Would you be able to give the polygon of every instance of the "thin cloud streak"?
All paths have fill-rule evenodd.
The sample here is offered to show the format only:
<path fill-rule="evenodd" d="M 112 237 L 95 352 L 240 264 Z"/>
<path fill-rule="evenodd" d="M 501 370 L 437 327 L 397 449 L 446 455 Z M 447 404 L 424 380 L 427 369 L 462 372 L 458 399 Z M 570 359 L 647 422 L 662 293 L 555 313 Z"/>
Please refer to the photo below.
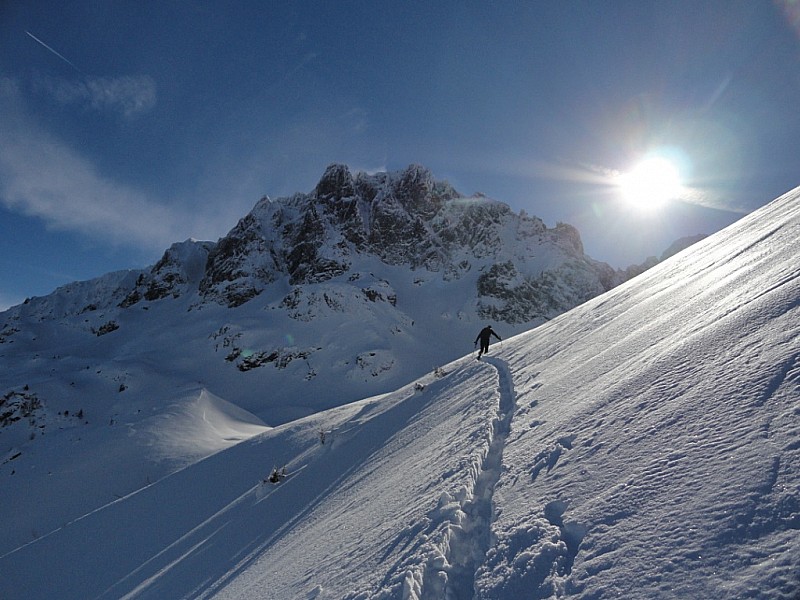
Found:
<path fill-rule="evenodd" d="M 26 29 L 25 33 L 34 40 L 74 69 L 83 75 L 85 75 L 78 67 L 65 57 L 47 44 L 28 31 Z"/>
<path fill-rule="evenodd" d="M 154 80 L 145 74 L 139 76 L 125 76 L 113 78 L 103 77 L 88 77 L 83 81 L 66 80 L 62 78 L 44 77 L 37 78 L 34 83 L 35 88 L 50 95 L 57 101 L 63 104 L 81 104 L 85 107 L 100 112 L 118 112 L 128 118 L 149 111 L 155 107 L 157 99 L 156 85 Z"/>

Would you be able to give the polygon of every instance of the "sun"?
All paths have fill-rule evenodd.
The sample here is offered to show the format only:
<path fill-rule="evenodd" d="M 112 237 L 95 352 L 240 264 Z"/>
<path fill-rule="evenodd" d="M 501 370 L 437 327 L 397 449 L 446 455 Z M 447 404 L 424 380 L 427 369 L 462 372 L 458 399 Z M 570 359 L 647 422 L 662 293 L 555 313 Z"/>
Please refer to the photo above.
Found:
<path fill-rule="evenodd" d="M 633 167 L 629 172 L 618 175 L 616 181 L 622 196 L 629 204 L 643 210 L 654 210 L 662 206 L 668 201 L 681 196 L 683 188 L 680 172 L 673 162 L 661 156 L 652 156 L 642 160 Z"/>

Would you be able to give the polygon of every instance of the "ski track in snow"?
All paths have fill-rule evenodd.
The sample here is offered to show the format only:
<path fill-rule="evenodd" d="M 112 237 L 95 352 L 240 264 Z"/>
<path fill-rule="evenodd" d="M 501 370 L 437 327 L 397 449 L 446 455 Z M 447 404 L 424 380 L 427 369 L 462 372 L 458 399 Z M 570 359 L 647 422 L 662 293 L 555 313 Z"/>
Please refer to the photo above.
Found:
<path fill-rule="evenodd" d="M 502 472 L 503 453 L 516 407 L 516 396 L 508 366 L 502 359 L 486 357 L 485 361 L 497 370 L 499 381 L 499 404 L 492 428 L 492 438 L 474 482 L 473 488 L 464 501 L 457 519 L 450 525 L 449 534 L 444 541 L 444 554 L 448 568 L 447 578 L 441 578 L 437 570 L 425 574 L 420 600 L 444 598 L 450 600 L 473 599 L 476 570 L 483 563 L 491 542 L 491 528 L 494 514 L 493 493 Z M 446 581 L 444 588 L 438 583 L 442 580 Z"/>

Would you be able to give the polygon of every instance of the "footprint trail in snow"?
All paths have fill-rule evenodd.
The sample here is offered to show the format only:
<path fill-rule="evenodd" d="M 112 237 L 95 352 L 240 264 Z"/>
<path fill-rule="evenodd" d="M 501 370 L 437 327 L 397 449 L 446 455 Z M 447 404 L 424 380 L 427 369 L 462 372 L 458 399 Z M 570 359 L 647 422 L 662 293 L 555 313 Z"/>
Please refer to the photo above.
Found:
<path fill-rule="evenodd" d="M 475 481 L 471 499 L 462 506 L 463 514 L 461 521 L 452 525 L 446 558 L 450 566 L 445 597 L 456 599 L 471 599 L 474 594 L 475 572 L 484 560 L 490 546 L 493 515 L 493 496 L 495 487 L 501 475 L 503 453 L 516 406 L 516 397 L 511 376 L 506 363 L 502 359 L 486 357 L 486 362 L 490 364 L 497 370 L 499 379 L 499 403 L 497 413 L 492 426 L 492 439 Z"/>

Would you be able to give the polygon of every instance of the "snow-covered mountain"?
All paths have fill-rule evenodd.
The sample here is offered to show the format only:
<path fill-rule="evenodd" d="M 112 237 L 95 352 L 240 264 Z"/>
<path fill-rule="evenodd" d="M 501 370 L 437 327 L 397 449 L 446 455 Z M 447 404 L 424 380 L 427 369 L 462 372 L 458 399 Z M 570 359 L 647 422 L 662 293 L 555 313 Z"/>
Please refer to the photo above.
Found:
<path fill-rule="evenodd" d="M 50 412 L 90 410 L 84 399 L 126 388 L 115 400 L 124 406 L 140 396 L 145 381 L 166 377 L 181 384 L 199 385 L 274 424 L 374 394 L 388 392 L 470 350 L 477 332 L 489 320 L 503 337 L 519 333 L 548 320 L 620 283 L 626 275 L 584 255 L 578 231 L 566 224 L 547 229 L 540 219 L 512 212 L 506 204 L 478 196 L 467 199 L 417 165 L 400 172 L 352 175 L 344 165 L 331 165 L 313 192 L 273 201 L 264 198 L 218 243 L 188 241 L 173 245 L 150 270 L 113 272 L 96 280 L 74 283 L 0 314 L 0 365 L 4 371 L 0 393 L 7 394 L 28 383 Z M 113 357 L 113 368 L 100 364 Z M 100 418 L 93 406 L 91 418 Z"/>
<path fill-rule="evenodd" d="M 269 262 L 259 276 L 235 263 L 243 253 L 227 253 L 230 277 L 209 278 L 204 256 L 220 252 L 217 245 L 176 245 L 162 263 L 176 282 L 163 302 L 147 274 L 113 274 L 90 284 L 77 284 L 13 311 L 2 333 L 4 400 L 0 442 L 11 448 L 0 463 L 0 503 L 7 511 L 0 540 L 0 598 L 408 598 L 796 598 L 800 587 L 800 281 L 800 188 L 633 279 L 524 334 L 494 344 L 486 361 L 470 355 L 433 365 L 423 377 L 383 394 L 329 408 L 294 383 L 272 388 L 253 376 L 269 370 L 235 368 L 264 350 L 249 343 L 274 324 L 284 298 L 303 283 L 286 281 L 280 302 L 271 297 Z M 328 314 L 343 334 L 374 335 L 371 315 L 358 331 L 323 299 L 295 310 L 310 321 L 284 316 L 286 347 L 306 348 L 289 339 Z M 291 396 L 297 403 L 279 427 L 268 427 L 247 408 L 275 407 Z M 455 326 L 440 331 L 450 346 L 467 333 L 467 353 L 481 317 L 462 328 Z M 388 299 L 375 305 L 394 308 L 415 283 L 406 286 L 376 287 Z M 353 390 L 347 376 L 330 379 L 325 398 L 344 398 Z M 448 286 L 448 280 L 418 266 L 430 290 Z M 284 352 L 266 365 L 314 362 Z M 334 355 L 346 346 L 334 334 L 319 343 Z M 233 309 L 229 305 L 248 289 L 258 293 Z M 218 325 L 237 310 L 238 329 Z M 286 467 L 278 482 L 264 481 L 273 469 Z M 214 329 L 200 343 L 198 321 Z M 339 261 L 361 261 L 342 247 Z M 296 271 L 304 277 L 321 271 L 312 266 Z M 428 308 L 441 319 L 433 292 Z"/>

